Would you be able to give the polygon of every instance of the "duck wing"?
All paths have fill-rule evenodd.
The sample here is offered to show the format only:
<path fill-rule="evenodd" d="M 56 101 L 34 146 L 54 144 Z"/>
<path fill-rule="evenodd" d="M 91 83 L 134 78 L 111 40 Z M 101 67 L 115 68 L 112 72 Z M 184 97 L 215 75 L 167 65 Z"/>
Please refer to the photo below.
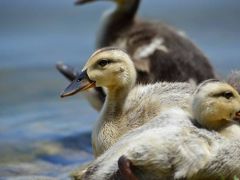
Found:
<path fill-rule="evenodd" d="M 215 74 L 213 69 L 207 58 L 182 32 L 178 31 L 171 27 L 162 23 L 150 22 L 146 22 L 140 21 L 137 22 L 125 31 L 121 33 L 116 41 L 109 44 L 115 46 L 122 48 L 126 50 L 132 58 L 136 67 L 138 74 L 138 82 L 145 83 L 161 81 L 177 82 L 189 81 L 194 80 L 197 84 L 206 79 L 215 78 Z"/>

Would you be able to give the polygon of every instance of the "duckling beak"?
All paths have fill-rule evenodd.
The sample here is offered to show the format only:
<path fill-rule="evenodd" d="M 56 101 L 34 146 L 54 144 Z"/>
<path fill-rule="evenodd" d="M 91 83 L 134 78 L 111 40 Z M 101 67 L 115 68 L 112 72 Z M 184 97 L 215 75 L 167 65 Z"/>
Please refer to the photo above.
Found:
<path fill-rule="evenodd" d="M 85 4 L 90 2 L 94 2 L 96 0 L 76 0 L 75 3 L 76 5 L 80 5 Z"/>
<path fill-rule="evenodd" d="M 84 71 L 79 75 L 78 75 L 76 79 L 72 81 L 72 83 L 62 92 L 60 96 L 63 98 L 64 97 L 73 95 L 77 93 L 77 92 L 84 91 L 90 88 L 95 87 L 95 82 L 89 79 L 88 74 L 87 76 L 87 72 L 86 70 Z"/>
<path fill-rule="evenodd" d="M 238 111 L 235 115 L 234 120 L 240 123 L 240 111 Z"/>
<path fill-rule="evenodd" d="M 76 0 L 75 3 L 76 5 L 80 5 L 85 4 L 96 1 L 106 1 L 104 0 Z M 110 1 L 114 1 L 118 2 L 118 0 L 107 0 Z"/>

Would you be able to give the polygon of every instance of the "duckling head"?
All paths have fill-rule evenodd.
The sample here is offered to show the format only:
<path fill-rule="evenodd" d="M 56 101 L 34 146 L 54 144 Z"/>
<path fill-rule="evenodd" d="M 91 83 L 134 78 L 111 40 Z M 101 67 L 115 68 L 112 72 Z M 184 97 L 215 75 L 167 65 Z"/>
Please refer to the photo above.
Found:
<path fill-rule="evenodd" d="M 81 74 L 67 87 L 61 95 L 61 97 L 69 96 L 74 94 L 80 91 L 83 91 L 93 87 L 106 87 L 109 91 L 119 89 L 123 89 L 128 91 L 134 86 L 136 79 L 136 71 L 133 63 L 127 53 L 122 50 L 118 48 L 112 47 L 107 47 L 98 50 L 92 54 L 87 62 L 84 67 Z"/>
<path fill-rule="evenodd" d="M 207 80 L 200 84 L 196 90 L 194 94 L 192 105 L 193 116 L 200 124 L 206 128 L 211 129 L 218 130 L 226 126 L 240 122 L 240 96 L 236 90 L 231 86 L 227 83 L 216 80 Z"/>

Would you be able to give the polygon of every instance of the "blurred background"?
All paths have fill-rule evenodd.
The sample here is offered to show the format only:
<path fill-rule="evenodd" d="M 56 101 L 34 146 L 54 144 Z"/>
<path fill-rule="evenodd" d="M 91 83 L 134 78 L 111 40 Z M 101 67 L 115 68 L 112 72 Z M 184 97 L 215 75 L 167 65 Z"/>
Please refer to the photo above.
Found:
<path fill-rule="evenodd" d="M 98 115 L 81 95 L 60 99 L 59 94 L 68 83 L 66 79 L 58 73 L 55 67 L 56 62 L 62 61 L 75 67 L 80 70 L 86 60 L 95 48 L 95 35 L 98 29 L 100 17 L 104 11 L 110 8 L 114 8 L 114 4 L 107 2 L 101 2 L 80 6 L 74 6 L 74 0 L 43 0 L 39 1 L 25 0 L 0 0 L 0 7 L 0 180 L 18 176 L 40 175 L 57 177 L 61 179 L 67 178 L 69 172 L 76 167 L 92 159 L 91 153 L 90 134 L 92 126 Z M 203 0 L 199 1 L 187 0 L 143 0 L 138 15 L 145 19 L 153 19 L 165 22 L 184 31 L 210 59 L 217 73 L 224 77 L 232 70 L 240 68 L 240 25 L 239 21 L 240 15 L 240 0 Z"/>

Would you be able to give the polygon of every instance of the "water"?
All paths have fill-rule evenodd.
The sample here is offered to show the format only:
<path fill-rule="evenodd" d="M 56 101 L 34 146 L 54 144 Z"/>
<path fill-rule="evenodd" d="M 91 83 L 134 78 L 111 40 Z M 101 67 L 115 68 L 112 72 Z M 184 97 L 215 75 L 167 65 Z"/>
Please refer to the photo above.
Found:
<path fill-rule="evenodd" d="M 20 177 L 24 179 L 31 175 L 54 177 L 61 179 L 66 179 L 71 171 L 80 165 L 92 159 L 90 140 L 90 133 L 93 124 L 98 114 L 91 108 L 81 95 L 63 99 L 59 99 L 59 93 L 68 83 L 55 69 L 55 63 L 60 60 L 75 66 L 79 69 L 94 49 L 95 33 L 99 24 L 99 18 L 103 11 L 114 5 L 108 2 L 101 2 L 80 7 L 73 6 L 73 1 L 55 0 L 50 1 L 44 0 L 39 1 L 23 0 L 0 0 L 0 7 L 0 127 L 0 179 L 11 179 L 11 177 Z M 240 55 L 240 26 L 239 22 L 240 14 L 240 1 L 234 0 L 215 0 L 211 1 L 207 0 L 198 1 L 186 0 L 181 1 L 175 0 L 170 1 L 146 0 L 142 2 L 139 15 L 147 19 L 158 19 L 169 23 L 185 31 L 210 59 L 217 72 L 224 77 L 233 69 L 240 69 L 239 63 Z"/>

